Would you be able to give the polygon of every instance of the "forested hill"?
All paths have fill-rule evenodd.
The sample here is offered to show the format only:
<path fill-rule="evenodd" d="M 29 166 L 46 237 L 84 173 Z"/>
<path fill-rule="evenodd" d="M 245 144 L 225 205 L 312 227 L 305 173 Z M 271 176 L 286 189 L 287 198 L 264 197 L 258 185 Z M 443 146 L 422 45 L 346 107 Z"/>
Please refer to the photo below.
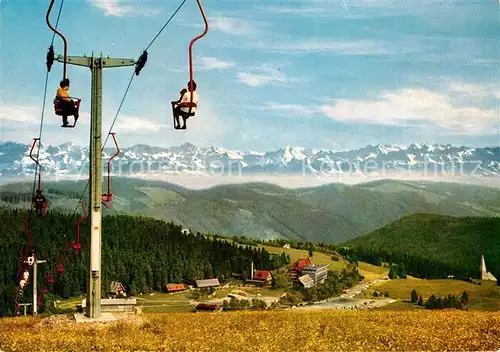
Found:
<path fill-rule="evenodd" d="M 481 253 L 485 256 L 487 268 L 495 277 L 500 278 L 500 218 L 465 217 L 461 218 L 427 214 L 415 214 L 403 218 L 379 229 L 368 235 L 345 242 L 340 246 L 345 246 L 340 252 L 351 257 L 378 265 L 382 262 L 399 263 L 404 264 L 409 275 L 427 278 L 442 278 L 451 275 L 479 278 Z"/>
<path fill-rule="evenodd" d="M 254 183 L 216 186 L 208 189 L 194 190 L 163 182 L 128 178 L 113 177 L 111 183 L 113 200 L 111 208 L 104 210 L 105 214 L 132 214 L 172 221 L 194 231 L 215 233 L 229 237 L 235 235 L 267 240 L 282 238 L 297 241 L 306 241 L 338 244 L 361 235 L 365 235 L 402 217 L 416 213 L 433 213 L 452 216 L 500 216 L 500 192 L 498 188 L 483 187 L 463 184 L 415 181 L 382 180 L 353 185 L 331 184 L 309 188 L 287 189 L 270 184 Z M 42 188 L 49 202 L 49 212 L 56 210 L 73 212 L 87 186 L 87 181 L 43 182 Z M 32 182 L 0 186 L 0 206 L 28 208 L 32 198 Z"/>
<path fill-rule="evenodd" d="M 102 286 L 103 295 L 108 293 L 110 281 L 121 281 L 129 293 L 147 292 L 153 289 L 159 289 L 168 283 L 192 283 L 197 279 L 217 277 L 223 281 L 229 279 L 233 273 L 248 275 L 252 259 L 256 269 L 274 269 L 289 263 L 289 258 L 284 255 L 271 255 L 265 250 L 235 245 L 226 241 L 214 240 L 203 235 L 186 235 L 181 232 L 182 228 L 171 223 L 148 218 L 119 215 L 103 217 Z M 28 243 L 27 235 L 21 231 L 26 211 L 0 209 L 0 310 L 0 315 L 7 314 L 14 309 L 19 256 L 19 251 L 23 242 Z M 31 219 L 31 227 L 33 234 L 33 241 L 38 259 L 53 261 L 53 254 L 56 253 L 57 265 L 60 261 L 60 250 L 65 247 L 64 233 L 70 242 L 75 239 L 75 219 L 60 213 L 51 212 L 47 217 Z M 85 292 L 85 282 L 88 270 L 88 225 L 83 225 L 81 232 L 82 252 L 77 256 L 69 249 L 65 258 L 65 270 L 63 275 L 58 275 L 54 267 L 55 284 L 48 290 L 65 298 Z M 51 267 L 49 263 L 39 265 L 39 289 L 43 287 L 45 270 Z M 28 298 L 32 291 L 30 286 L 23 296 Z"/>

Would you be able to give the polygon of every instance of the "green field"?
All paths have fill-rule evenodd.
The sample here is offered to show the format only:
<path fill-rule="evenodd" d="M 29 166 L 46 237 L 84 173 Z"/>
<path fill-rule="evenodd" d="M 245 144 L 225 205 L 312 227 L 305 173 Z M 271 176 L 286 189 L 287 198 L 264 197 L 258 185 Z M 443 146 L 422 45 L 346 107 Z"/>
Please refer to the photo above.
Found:
<path fill-rule="evenodd" d="M 469 295 L 469 309 L 480 310 L 495 310 L 500 311 L 500 287 L 493 282 L 484 281 L 479 285 L 457 280 L 439 280 L 403 279 L 396 280 L 388 280 L 375 284 L 362 294 L 359 297 L 370 297 L 375 290 L 381 292 L 389 292 L 390 297 L 399 300 L 409 300 L 411 292 L 414 289 L 423 297 L 424 301 L 434 294 L 437 297 L 444 297 L 450 294 L 460 297 L 465 290 Z M 394 303 L 393 305 L 389 305 L 384 309 L 398 308 L 399 304 Z"/>
<path fill-rule="evenodd" d="M 338 261 L 334 261 L 330 258 L 333 256 L 321 252 L 314 251 L 313 256 L 309 259 L 315 264 L 329 264 L 329 270 L 336 271 L 341 271 L 348 263 L 344 260 Z M 291 248 L 289 249 L 279 247 L 269 246 L 264 245 L 265 246 L 261 246 L 270 253 L 276 254 L 280 254 L 284 252 L 290 256 L 291 263 L 294 263 L 301 259 L 309 258 L 309 254 L 308 250 L 303 250 Z"/>
<path fill-rule="evenodd" d="M 384 275 L 388 273 L 389 269 L 388 268 L 380 267 L 367 263 L 362 262 L 358 262 L 358 265 L 360 273 L 365 277 L 365 281 L 367 280 L 371 280 L 379 278 Z"/>

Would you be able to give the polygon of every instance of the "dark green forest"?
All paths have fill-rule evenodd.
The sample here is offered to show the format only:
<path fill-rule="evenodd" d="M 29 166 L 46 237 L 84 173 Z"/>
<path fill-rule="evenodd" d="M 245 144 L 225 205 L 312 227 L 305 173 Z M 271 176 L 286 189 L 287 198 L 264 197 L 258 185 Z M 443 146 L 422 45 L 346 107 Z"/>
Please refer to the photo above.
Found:
<path fill-rule="evenodd" d="M 102 291 L 104 296 L 108 294 L 110 281 L 121 281 L 129 294 L 134 294 L 162 289 L 167 283 L 182 283 L 192 284 L 197 279 L 217 277 L 222 281 L 226 281 L 234 274 L 242 274 L 247 277 L 250 270 L 250 261 L 253 260 L 255 268 L 273 270 L 289 263 L 290 259 L 285 255 L 272 255 L 263 249 L 259 249 L 238 245 L 222 239 L 214 239 L 202 234 L 183 234 L 181 226 L 154 219 L 121 215 L 103 216 L 102 259 Z M 82 247 L 80 254 L 76 255 L 70 246 L 64 257 L 64 274 L 58 275 L 56 268 L 61 259 L 60 251 L 66 246 L 65 234 L 69 242 L 76 240 L 75 225 L 77 217 L 52 211 L 49 215 L 39 218 L 33 216 L 30 222 L 37 259 L 52 262 L 39 265 L 39 291 L 43 288 L 45 273 L 54 264 L 53 276 L 55 280 L 54 285 L 47 285 L 48 292 L 64 298 L 76 296 L 85 292 L 88 269 L 88 226 L 86 222 L 82 222 L 80 239 Z M 19 273 L 19 251 L 23 243 L 28 243 L 28 235 L 21 230 L 26 211 L 0 209 L 0 299 L 0 315 L 12 314 L 15 306 L 16 284 Z M 30 301 L 32 279 L 24 294 L 25 301 Z"/>
<path fill-rule="evenodd" d="M 466 217 L 461 218 L 429 214 L 416 214 L 405 217 L 367 235 L 344 243 L 337 251 L 351 260 L 360 260 L 376 265 L 380 265 L 385 262 L 401 265 L 408 275 L 429 279 L 438 278 L 447 278 L 449 274 L 457 277 L 480 278 L 480 264 L 481 254 L 484 253 L 487 268 L 495 277 L 500 278 L 500 218 Z"/>

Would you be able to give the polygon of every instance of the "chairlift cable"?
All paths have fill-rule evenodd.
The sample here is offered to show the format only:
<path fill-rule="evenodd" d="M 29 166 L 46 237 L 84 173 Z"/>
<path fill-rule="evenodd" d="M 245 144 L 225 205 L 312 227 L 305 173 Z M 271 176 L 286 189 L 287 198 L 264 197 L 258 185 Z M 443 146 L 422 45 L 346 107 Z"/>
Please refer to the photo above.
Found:
<path fill-rule="evenodd" d="M 57 29 L 60 18 L 61 12 L 62 12 L 62 8 L 64 3 L 64 0 L 62 0 L 61 3 L 59 10 L 58 15 L 56 20 L 55 29 Z M 51 45 L 53 45 L 55 38 L 56 32 L 54 32 L 53 35 L 51 43 Z"/>
<path fill-rule="evenodd" d="M 38 161 L 40 153 L 41 144 L 41 140 L 43 129 L 44 115 L 45 109 L 45 105 L 47 94 L 48 82 L 49 74 L 49 70 L 47 70 L 44 87 L 44 94 L 42 106 L 41 119 L 40 123 L 38 139 L 39 141 L 36 156 L 36 160 Z M 34 198 L 37 181 L 39 169 L 38 164 L 35 171 L 35 172 L 32 190 L 32 198 Z M 59 9 L 55 27 L 57 29 L 61 14 L 64 3 L 64 0 L 62 0 Z M 33 208 L 34 207 L 30 206 L 30 212 L 29 216 L 31 217 L 33 212 Z M 55 31 L 51 41 L 51 45 L 52 47 L 55 37 Z"/>
<path fill-rule="evenodd" d="M 175 11 L 171 16 L 160 30 L 153 39 L 148 45 L 145 50 L 147 51 L 149 48 L 154 42 L 171 21 L 173 18 L 182 7 L 185 3 L 188 0 L 183 0 L 176 10 Z"/>
<path fill-rule="evenodd" d="M 132 83 L 135 75 L 135 72 L 133 72 L 130 79 L 125 92 L 123 96 L 112 123 L 106 138 L 102 146 L 101 151 L 101 153 L 104 149 L 111 133 L 118 117 L 126 98 Z M 84 197 L 90 182 L 90 180 L 88 180 L 86 185 L 79 200 L 77 205 L 74 210 L 72 214 L 72 216 L 76 213 Z"/>
<path fill-rule="evenodd" d="M 130 79 L 127 87 L 118 109 L 112 123 L 102 147 L 101 151 L 103 151 L 109 138 L 109 136 L 112 131 L 119 114 L 124 103 L 128 93 L 135 74 L 134 70 Z M 144 52 L 146 52 L 151 46 L 179 11 L 186 2 L 188 0 L 183 0 L 174 12 L 155 36 L 147 46 Z M 84 197 L 90 183 L 90 178 L 87 182 L 85 187 L 82 193 L 72 214 L 73 217 L 76 213 Z"/>

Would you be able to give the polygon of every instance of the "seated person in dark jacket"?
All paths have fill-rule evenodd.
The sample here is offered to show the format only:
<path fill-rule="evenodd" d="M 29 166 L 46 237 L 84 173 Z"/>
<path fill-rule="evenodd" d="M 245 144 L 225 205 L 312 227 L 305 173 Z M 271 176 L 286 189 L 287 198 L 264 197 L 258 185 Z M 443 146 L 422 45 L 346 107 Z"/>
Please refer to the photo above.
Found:
<path fill-rule="evenodd" d="M 36 213 L 38 216 L 42 216 L 44 212 L 44 208 L 46 208 L 48 202 L 46 198 L 43 195 L 41 191 L 42 190 L 37 190 L 33 201 Z"/>

